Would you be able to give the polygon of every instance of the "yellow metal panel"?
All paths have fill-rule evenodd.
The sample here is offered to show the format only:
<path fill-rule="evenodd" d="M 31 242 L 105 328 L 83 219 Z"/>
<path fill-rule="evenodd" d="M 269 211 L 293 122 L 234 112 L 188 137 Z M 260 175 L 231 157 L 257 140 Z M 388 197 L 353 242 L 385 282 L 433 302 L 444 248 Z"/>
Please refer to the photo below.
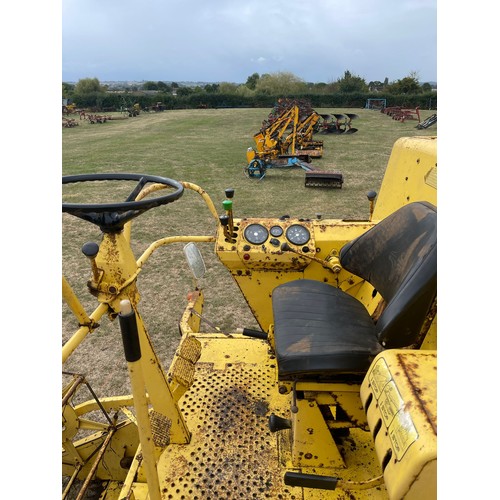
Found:
<path fill-rule="evenodd" d="M 415 201 L 428 201 L 437 207 L 437 137 L 405 137 L 397 140 L 393 147 L 378 197 L 375 204 L 373 219 L 381 220 L 402 206 Z"/>
<path fill-rule="evenodd" d="M 362 384 L 360 393 L 367 415 L 367 419 L 375 441 L 375 449 L 384 472 L 384 479 L 390 499 L 413 498 L 434 499 L 437 495 L 437 352 L 417 350 L 389 350 L 377 355 Z"/>
<path fill-rule="evenodd" d="M 318 404 L 313 400 L 304 400 L 296 401 L 298 411 L 292 414 L 293 430 L 292 455 L 292 462 L 295 467 L 312 467 L 316 466 L 321 467 L 345 467 L 343 460 L 319 408 Z M 321 442 L 321 446 L 317 445 Z"/>

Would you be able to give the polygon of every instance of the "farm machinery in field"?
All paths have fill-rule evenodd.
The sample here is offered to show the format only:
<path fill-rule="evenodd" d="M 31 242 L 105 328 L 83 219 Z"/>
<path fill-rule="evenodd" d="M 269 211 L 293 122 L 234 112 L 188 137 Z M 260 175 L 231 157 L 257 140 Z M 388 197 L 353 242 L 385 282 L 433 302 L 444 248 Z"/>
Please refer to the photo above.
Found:
<path fill-rule="evenodd" d="M 352 127 L 352 120 L 359 118 L 358 114 L 347 113 L 343 114 L 337 113 L 331 114 L 321 114 L 322 119 L 318 124 L 316 130 L 318 133 L 329 134 L 351 134 L 356 133 L 359 129 Z"/>
<path fill-rule="evenodd" d="M 82 242 L 83 260 L 88 261 L 87 289 L 98 307 L 89 315 L 67 278 L 63 277 L 63 296 L 74 316 L 76 330 L 63 345 L 62 354 L 65 382 L 62 394 L 62 444 L 63 500 L 78 486 L 81 499 L 91 483 L 101 485 L 100 500 L 129 499 L 141 500 L 218 498 L 323 499 L 435 499 L 437 495 L 437 409 L 436 390 L 437 350 L 436 262 L 437 186 L 436 137 L 400 138 L 394 146 L 378 196 L 370 192 L 370 215 L 362 220 L 288 217 L 238 217 L 234 190 L 227 190 L 220 212 L 206 191 L 194 184 L 151 175 L 118 173 L 63 176 L 63 211 L 74 224 L 92 224 L 100 230 L 99 242 Z M 187 298 L 179 324 L 180 340 L 170 367 L 163 367 L 143 318 L 137 277 L 152 255 L 181 243 L 196 281 Z M 204 290 L 198 285 L 206 270 L 196 245 L 210 245 L 243 295 L 259 327 L 220 330 L 207 319 Z M 214 223 L 203 235 L 161 235 L 137 257 L 134 253 L 132 220 L 171 202 L 182 203 L 186 191 L 200 194 Z M 118 343 L 129 374 L 131 393 L 99 397 L 91 388 L 84 357 L 81 370 L 70 372 L 64 368 L 107 318 L 115 329 L 110 342 Z M 99 183 L 108 196 L 106 203 L 91 203 L 84 185 Z M 114 184 L 127 185 L 125 201 L 113 202 Z M 166 267 L 160 295 L 174 286 Z M 103 362 L 110 368 L 115 362 L 108 354 Z M 80 395 L 83 388 L 89 389 L 90 400 Z"/>
<path fill-rule="evenodd" d="M 415 128 L 420 129 L 418 130 L 425 129 L 426 129 L 436 124 L 437 122 L 437 114 L 433 114 L 421 122 L 418 123 Z"/>
<path fill-rule="evenodd" d="M 338 171 L 319 171 L 311 165 L 311 158 L 321 158 L 323 151 L 323 141 L 317 141 L 313 139 L 313 134 L 321 120 L 321 116 L 313 110 L 309 110 L 305 115 L 297 104 L 293 104 L 269 121 L 265 122 L 259 132 L 254 135 L 255 148 L 249 147 L 246 154 L 247 162 L 244 168 L 245 175 L 251 178 L 263 179 L 268 169 L 273 168 L 284 168 L 299 167 L 305 171 L 305 187 L 332 187 L 341 188 L 343 183 L 343 175 Z"/>
<path fill-rule="evenodd" d="M 402 122 L 403 123 L 408 120 L 417 120 L 420 124 L 420 109 L 418 105 L 414 108 L 410 108 L 402 106 L 392 106 L 390 107 L 385 107 L 380 111 L 393 119 L 393 120 Z"/>

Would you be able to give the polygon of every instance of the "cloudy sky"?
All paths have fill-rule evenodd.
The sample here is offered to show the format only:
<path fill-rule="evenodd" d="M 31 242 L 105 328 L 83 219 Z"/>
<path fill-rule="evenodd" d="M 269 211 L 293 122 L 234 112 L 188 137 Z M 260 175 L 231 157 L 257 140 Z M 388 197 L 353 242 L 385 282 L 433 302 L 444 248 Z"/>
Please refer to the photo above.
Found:
<path fill-rule="evenodd" d="M 367 81 L 388 79 L 394 81 L 416 72 L 421 82 L 437 81 L 437 0 L 313 0 L 179 0 L 175 2 L 166 0 L 62 0 L 62 80 L 70 82 L 89 77 L 102 81 L 127 80 L 226 82 L 243 83 L 254 73 L 290 72 L 308 82 L 332 82 L 343 76 L 345 69 Z"/>

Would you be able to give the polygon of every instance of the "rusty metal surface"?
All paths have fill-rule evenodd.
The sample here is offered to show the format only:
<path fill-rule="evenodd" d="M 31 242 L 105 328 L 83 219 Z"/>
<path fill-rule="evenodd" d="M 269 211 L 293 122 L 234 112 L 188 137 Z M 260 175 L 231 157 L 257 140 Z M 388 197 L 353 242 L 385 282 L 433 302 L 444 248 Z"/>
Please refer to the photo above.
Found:
<path fill-rule="evenodd" d="M 361 386 L 361 398 L 366 411 L 368 423 L 374 435 L 376 452 L 383 469 L 386 488 L 390 498 L 423 498 L 436 499 L 437 488 L 437 351 L 401 349 L 385 351 L 376 358 Z"/>
<path fill-rule="evenodd" d="M 284 432 L 271 433 L 268 424 L 270 414 L 290 417 L 290 397 L 279 393 L 276 381 L 276 363 L 265 341 L 236 336 L 229 338 L 215 334 L 199 334 L 202 345 L 202 355 L 196 366 L 195 382 L 180 401 L 181 410 L 193 437 L 188 445 L 169 445 L 159 459 L 158 469 L 162 499 L 242 499 L 321 500 L 325 498 L 343 500 L 388 499 L 383 485 L 367 490 L 342 490 L 328 491 L 286 486 L 283 479 L 286 470 L 299 471 L 291 464 L 290 433 Z M 314 467 L 303 467 L 301 472 L 337 476 L 346 481 L 365 481 L 380 475 L 380 468 L 372 446 L 370 433 L 359 429 L 352 430 L 338 445 L 346 467 L 325 469 Z M 139 499 L 144 498 L 134 489 Z"/>
<path fill-rule="evenodd" d="M 397 358 L 404 373 L 408 381 L 408 386 L 411 390 L 411 394 L 418 403 L 414 411 L 421 411 L 422 416 L 437 436 L 437 387 L 436 383 L 437 373 L 437 352 L 418 352 L 410 351 L 397 354 Z"/>
<path fill-rule="evenodd" d="M 191 444 L 181 446 L 169 445 L 160 459 L 158 467 L 163 498 L 184 498 L 189 499 L 214 498 L 243 498 L 302 499 L 301 488 L 286 487 L 283 483 L 283 469 L 278 458 L 278 436 L 271 433 L 268 427 L 269 415 L 274 412 L 284 413 L 286 399 L 278 394 L 274 378 L 274 361 L 268 358 L 268 362 L 252 363 L 256 346 L 263 354 L 268 351 L 263 341 L 253 340 L 226 341 L 224 351 L 219 351 L 215 363 L 203 362 L 203 357 L 197 364 L 195 381 L 189 392 L 181 399 L 181 408 L 192 434 Z M 237 350 L 233 352 L 227 352 L 232 343 Z"/>

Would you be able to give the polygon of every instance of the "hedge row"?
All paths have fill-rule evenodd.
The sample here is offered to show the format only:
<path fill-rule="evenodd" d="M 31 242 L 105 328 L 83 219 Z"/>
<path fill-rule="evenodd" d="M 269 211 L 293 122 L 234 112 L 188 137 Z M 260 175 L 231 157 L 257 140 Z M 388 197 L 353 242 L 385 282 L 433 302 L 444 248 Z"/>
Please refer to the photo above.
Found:
<path fill-rule="evenodd" d="M 320 95 L 316 94 L 306 94 L 285 96 L 269 96 L 261 95 L 249 97 L 245 97 L 232 94 L 212 94 L 196 93 L 186 96 L 176 96 L 160 93 L 153 95 L 111 94 L 95 92 L 83 95 L 75 95 L 72 100 L 78 108 L 91 109 L 95 111 L 118 111 L 129 108 L 138 103 L 142 109 L 148 109 L 160 101 L 166 109 L 191 109 L 203 107 L 212 108 L 236 108 L 240 107 L 263 108 L 272 108 L 279 97 L 297 98 L 303 100 L 308 100 L 313 108 L 364 108 L 368 99 L 386 99 L 387 106 L 404 106 L 413 108 L 417 106 L 423 109 L 437 109 L 437 96 L 436 92 L 416 95 L 371 94 L 359 93 L 340 93 Z"/>

